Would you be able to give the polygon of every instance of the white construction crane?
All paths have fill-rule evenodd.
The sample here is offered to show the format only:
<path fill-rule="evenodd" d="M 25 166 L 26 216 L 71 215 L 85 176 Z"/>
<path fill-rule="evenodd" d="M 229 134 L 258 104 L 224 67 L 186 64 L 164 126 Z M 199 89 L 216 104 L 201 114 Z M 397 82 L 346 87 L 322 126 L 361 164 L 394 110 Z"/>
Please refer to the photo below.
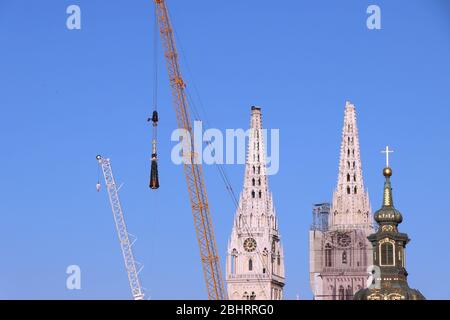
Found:
<path fill-rule="evenodd" d="M 133 237 L 127 231 L 126 225 L 118 193 L 119 189 L 116 185 L 111 166 L 110 160 L 99 155 L 96 158 L 102 170 L 105 181 L 114 218 L 116 228 L 123 256 L 132 294 L 134 300 L 144 300 L 144 294 L 140 283 L 139 276 L 140 269 L 139 271 L 136 267 L 137 263 L 134 258 L 132 248 L 134 241 L 130 243 L 130 237 Z M 97 184 L 97 190 L 99 190 L 99 181 Z"/>

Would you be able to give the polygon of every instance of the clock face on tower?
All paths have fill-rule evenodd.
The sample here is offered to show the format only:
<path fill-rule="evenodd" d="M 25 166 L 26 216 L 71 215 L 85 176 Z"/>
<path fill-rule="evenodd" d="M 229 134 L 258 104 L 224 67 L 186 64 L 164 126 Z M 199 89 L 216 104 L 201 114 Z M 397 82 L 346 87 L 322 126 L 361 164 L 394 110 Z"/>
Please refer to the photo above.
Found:
<path fill-rule="evenodd" d="M 256 251 L 255 250 L 257 246 L 257 243 L 255 239 L 251 238 L 246 238 L 244 242 L 244 247 L 245 251 L 250 252 Z"/>
<path fill-rule="evenodd" d="M 341 247 L 348 247 L 350 245 L 351 241 L 351 237 L 347 234 L 339 234 L 337 239 L 338 243 Z"/>

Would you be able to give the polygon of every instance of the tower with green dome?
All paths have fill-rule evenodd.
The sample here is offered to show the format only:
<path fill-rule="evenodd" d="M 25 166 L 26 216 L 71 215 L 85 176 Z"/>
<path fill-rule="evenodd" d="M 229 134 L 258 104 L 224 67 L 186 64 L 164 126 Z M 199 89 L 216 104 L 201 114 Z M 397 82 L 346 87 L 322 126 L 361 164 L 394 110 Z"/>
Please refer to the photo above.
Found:
<path fill-rule="evenodd" d="M 368 239 L 372 244 L 373 248 L 373 261 L 374 265 L 373 278 L 373 284 L 368 288 L 362 289 L 355 294 L 354 299 L 357 300 L 425 300 L 425 297 L 418 290 L 410 288 L 407 282 L 407 272 L 405 268 L 405 248 L 410 239 L 406 233 L 399 232 L 398 226 L 403 220 L 402 214 L 394 207 L 391 184 L 392 170 L 389 165 L 389 148 L 386 146 L 386 166 L 383 171 L 385 179 L 383 197 L 383 203 L 381 209 L 375 212 L 374 217 L 379 227 L 377 231 L 369 236 Z"/>

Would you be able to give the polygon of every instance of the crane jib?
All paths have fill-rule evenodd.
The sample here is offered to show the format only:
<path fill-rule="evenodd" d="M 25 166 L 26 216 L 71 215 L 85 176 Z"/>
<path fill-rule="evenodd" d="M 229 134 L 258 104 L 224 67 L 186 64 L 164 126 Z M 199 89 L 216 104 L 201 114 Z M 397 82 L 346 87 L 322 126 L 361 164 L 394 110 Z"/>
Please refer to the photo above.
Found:
<path fill-rule="evenodd" d="M 203 272 L 209 299 L 223 300 L 227 299 L 218 254 L 217 246 L 213 230 L 212 221 L 210 213 L 202 169 L 194 160 L 195 153 L 191 152 L 191 162 L 184 164 L 184 171 L 187 184 L 196 233 L 197 239 L 199 246 Z M 184 91 L 186 86 L 181 74 L 175 42 L 173 30 L 171 25 L 167 8 L 164 0 L 154 0 L 156 8 L 155 13 L 159 28 L 170 82 L 170 86 L 172 90 L 173 102 L 179 128 L 184 129 L 193 137 L 188 105 L 186 95 Z"/>

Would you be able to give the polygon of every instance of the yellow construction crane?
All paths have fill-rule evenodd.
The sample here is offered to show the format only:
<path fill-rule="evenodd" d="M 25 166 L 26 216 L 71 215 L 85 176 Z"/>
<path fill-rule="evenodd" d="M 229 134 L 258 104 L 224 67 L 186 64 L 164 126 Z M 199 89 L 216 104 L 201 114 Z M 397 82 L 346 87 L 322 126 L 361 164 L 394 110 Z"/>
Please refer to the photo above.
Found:
<path fill-rule="evenodd" d="M 223 281 L 218 252 L 215 238 L 213 230 L 212 223 L 201 164 L 197 164 L 197 156 L 194 151 L 193 133 L 185 89 L 185 84 L 182 77 L 175 43 L 175 39 L 166 4 L 164 0 L 154 0 L 156 8 L 156 17 L 159 27 L 160 35 L 169 76 L 174 108 L 176 113 L 178 127 L 189 132 L 191 141 L 184 141 L 189 148 L 188 152 L 183 151 L 183 159 L 184 169 L 190 200 L 198 244 L 200 249 L 200 254 L 203 271 L 206 283 L 207 293 L 209 299 L 222 300 L 226 300 L 226 293 Z"/>

